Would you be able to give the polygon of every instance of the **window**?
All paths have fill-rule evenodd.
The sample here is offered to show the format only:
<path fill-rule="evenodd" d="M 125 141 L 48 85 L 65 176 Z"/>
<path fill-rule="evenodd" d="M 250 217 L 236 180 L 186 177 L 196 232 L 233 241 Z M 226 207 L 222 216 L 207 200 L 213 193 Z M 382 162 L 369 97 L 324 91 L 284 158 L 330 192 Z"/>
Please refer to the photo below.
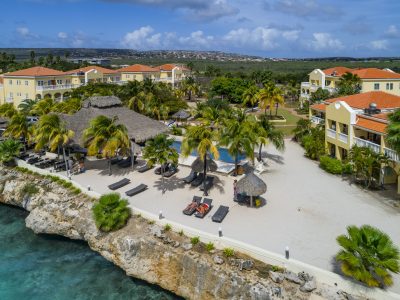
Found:
<path fill-rule="evenodd" d="M 12 80 L 9 80 L 9 84 L 12 85 Z"/>
<path fill-rule="evenodd" d="M 70 79 L 66 79 L 65 83 L 68 84 L 72 83 L 71 82 L 71 80 Z"/>
<path fill-rule="evenodd" d="M 25 81 L 25 85 L 28 86 L 29 84 L 29 82 L 27 81 Z"/>
<path fill-rule="evenodd" d="M 10 92 L 9 94 L 10 98 L 13 98 L 13 92 Z"/>
<path fill-rule="evenodd" d="M 393 83 L 386 83 L 386 90 L 393 90 Z"/>
<path fill-rule="evenodd" d="M 37 86 L 43 86 L 44 85 L 44 81 L 40 80 L 41 81 L 37 81 Z"/>
<path fill-rule="evenodd" d="M 52 85 L 52 80 L 48 80 L 47 85 L 50 85 L 48 86 Z"/>
<path fill-rule="evenodd" d="M 130 78 L 130 75 L 128 74 L 127 73 L 126 78 Z"/>
<path fill-rule="evenodd" d="M 23 95 L 19 92 L 17 92 L 17 97 L 19 97 Z"/>
<path fill-rule="evenodd" d="M 21 80 L 16 80 L 16 85 L 21 85 Z"/>
<path fill-rule="evenodd" d="M 378 83 L 374 83 L 374 90 L 379 90 L 380 88 L 380 84 Z"/>
<path fill-rule="evenodd" d="M 62 80 L 57 80 L 57 84 L 60 85 L 62 84 Z"/>

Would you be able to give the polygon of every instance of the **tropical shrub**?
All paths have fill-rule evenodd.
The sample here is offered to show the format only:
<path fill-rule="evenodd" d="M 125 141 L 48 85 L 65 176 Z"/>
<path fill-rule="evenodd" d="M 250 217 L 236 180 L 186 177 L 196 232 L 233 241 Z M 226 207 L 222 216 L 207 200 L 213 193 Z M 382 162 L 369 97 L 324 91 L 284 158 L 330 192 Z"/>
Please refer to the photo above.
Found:
<path fill-rule="evenodd" d="M 318 160 L 321 156 L 325 154 L 326 151 L 325 146 L 325 130 L 323 126 L 318 126 L 314 128 L 311 128 L 310 133 L 309 135 L 303 136 L 302 140 L 302 144 L 305 150 L 305 155 L 310 158 L 314 160 Z"/>
<path fill-rule="evenodd" d="M 310 134 L 312 128 L 312 124 L 310 120 L 306 119 L 299 119 L 297 122 L 296 127 L 293 131 L 294 137 L 295 140 L 301 143 L 302 143 L 303 137 L 304 137 Z"/>
<path fill-rule="evenodd" d="M 336 260 L 341 263 L 341 269 L 344 274 L 373 287 L 383 287 L 392 285 L 393 281 L 390 272 L 396 273 L 400 273 L 400 262 L 399 250 L 394 244 L 388 235 L 378 229 L 368 225 L 364 225 L 360 227 L 352 226 L 347 227 L 347 235 L 341 235 L 337 237 L 337 241 L 342 248 L 336 256 Z"/>
<path fill-rule="evenodd" d="M 33 183 L 27 183 L 21 188 L 20 195 L 22 196 L 26 195 L 31 196 L 37 194 L 39 192 L 39 188 Z"/>
<path fill-rule="evenodd" d="M 182 128 L 180 128 L 174 125 L 174 126 L 171 127 L 171 133 L 174 135 L 178 136 L 182 136 L 183 133 Z"/>
<path fill-rule="evenodd" d="M 340 160 L 327 156 L 324 156 L 320 157 L 320 167 L 324 170 L 332 174 L 342 174 L 343 170 L 343 164 Z"/>
<path fill-rule="evenodd" d="M 4 164 L 8 164 L 13 161 L 15 157 L 19 155 L 22 145 L 19 141 L 12 139 L 8 139 L 0 143 L 0 161 Z"/>
<path fill-rule="evenodd" d="M 95 204 L 92 209 L 96 225 L 101 231 L 107 232 L 120 229 L 125 226 L 131 214 L 130 208 L 128 206 L 128 201 L 124 199 L 121 199 L 119 194 L 115 193 L 109 193 L 101 196 L 98 203 Z"/>
<path fill-rule="evenodd" d="M 192 245 L 195 245 L 199 243 L 200 241 L 200 239 L 197 235 L 196 237 L 192 237 L 190 241 Z"/>
<path fill-rule="evenodd" d="M 234 254 L 234 249 L 230 248 L 224 248 L 223 251 L 224 256 L 227 257 L 232 257 Z"/>
<path fill-rule="evenodd" d="M 172 228 L 170 224 L 166 224 L 164 227 L 165 232 L 166 231 L 170 231 Z"/>
<path fill-rule="evenodd" d="M 207 251 L 209 251 L 209 252 L 215 249 L 215 247 L 213 243 L 211 242 L 207 243 L 205 246 Z"/>

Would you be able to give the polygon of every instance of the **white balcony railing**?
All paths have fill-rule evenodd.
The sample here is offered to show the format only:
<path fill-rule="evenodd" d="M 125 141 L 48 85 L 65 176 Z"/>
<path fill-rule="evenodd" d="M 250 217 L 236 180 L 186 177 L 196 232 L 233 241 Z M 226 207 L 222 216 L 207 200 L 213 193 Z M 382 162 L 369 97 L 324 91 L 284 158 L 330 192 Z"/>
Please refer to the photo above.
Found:
<path fill-rule="evenodd" d="M 331 138 L 336 139 L 336 131 L 332 129 L 327 128 L 326 131 L 327 129 L 327 136 Z"/>
<path fill-rule="evenodd" d="M 354 137 L 354 141 L 357 146 L 362 147 L 367 147 L 374 151 L 374 152 L 379 153 L 380 153 L 380 145 L 360 138 Z"/>
<path fill-rule="evenodd" d="M 68 84 L 66 85 L 50 85 L 36 86 L 36 90 L 39 91 L 57 90 L 63 90 L 76 88 L 82 85 L 76 84 Z"/>
<path fill-rule="evenodd" d="M 311 122 L 315 124 L 325 124 L 325 120 L 322 118 L 316 116 L 312 116 L 311 118 Z"/>
<path fill-rule="evenodd" d="M 390 157 L 388 158 L 394 161 L 399 162 L 400 162 L 400 158 L 397 152 L 393 150 L 388 148 L 384 148 L 384 152 L 387 157 Z"/>
<path fill-rule="evenodd" d="M 347 144 L 348 142 L 348 135 L 343 133 L 339 133 L 339 140 L 342 142 Z"/>
<path fill-rule="evenodd" d="M 309 82 L 302 82 L 301 85 L 301 89 L 307 89 L 311 92 L 315 92 L 318 88 L 322 88 L 322 86 L 320 85 L 312 84 Z M 327 90 L 331 93 L 334 93 L 336 89 L 331 87 L 324 87 L 323 89 Z"/>

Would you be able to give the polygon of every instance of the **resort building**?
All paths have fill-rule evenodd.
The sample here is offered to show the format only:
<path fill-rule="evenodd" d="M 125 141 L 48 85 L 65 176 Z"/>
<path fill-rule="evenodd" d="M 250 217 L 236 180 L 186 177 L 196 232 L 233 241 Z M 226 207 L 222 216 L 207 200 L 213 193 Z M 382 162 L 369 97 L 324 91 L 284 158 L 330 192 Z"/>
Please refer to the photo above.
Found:
<path fill-rule="evenodd" d="M 135 64 L 133 65 L 119 69 L 118 72 L 120 72 L 121 76 L 121 81 L 125 82 L 132 81 L 143 81 L 146 79 L 150 79 L 156 81 L 158 81 L 160 77 L 160 71 L 158 68 L 154 68 L 149 66 L 139 64 Z"/>
<path fill-rule="evenodd" d="M 92 82 L 117 83 L 119 83 L 121 79 L 120 73 L 116 70 L 109 69 L 98 66 L 90 66 L 82 68 L 64 72 L 71 77 L 71 83 L 74 85 L 79 85 L 86 84 Z"/>
<path fill-rule="evenodd" d="M 400 108 L 400 96 L 393 95 L 385 92 L 376 91 L 335 98 L 327 100 L 322 103 L 310 106 L 310 118 L 313 123 L 317 124 L 321 124 L 325 126 L 325 133 L 326 147 L 328 154 L 339 159 L 345 159 L 353 145 L 370 148 L 377 153 L 385 154 L 390 160 L 390 167 L 385 168 L 384 184 L 398 183 L 398 193 L 400 193 L 400 156 L 386 144 L 386 128 L 388 124 L 388 115 L 395 110 Z"/>
<path fill-rule="evenodd" d="M 334 93 L 340 77 L 346 73 L 351 73 L 357 75 L 361 80 L 361 93 L 373 91 L 381 91 L 400 96 L 400 74 L 396 73 L 389 69 L 366 68 L 360 69 L 352 69 L 344 67 L 336 67 L 323 70 L 319 69 L 313 70 L 309 75 L 309 82 L 301 82 L 300 100 L 308 100 L 313 92 L 320 88 L 327 90 L 331 93 Z"/>
<path fill-rule="evenodd" d="M 159 69 L 160 74 L 159 79 L 159 80 L 165 82 L 170 83 L 174 86 L 175 84 L 180 82 L 189 76 L 189 74 L 190 70 L 183 66 L 181 66 L 174 64 L 165 64 L 157 67 L 155 68 Z"/>

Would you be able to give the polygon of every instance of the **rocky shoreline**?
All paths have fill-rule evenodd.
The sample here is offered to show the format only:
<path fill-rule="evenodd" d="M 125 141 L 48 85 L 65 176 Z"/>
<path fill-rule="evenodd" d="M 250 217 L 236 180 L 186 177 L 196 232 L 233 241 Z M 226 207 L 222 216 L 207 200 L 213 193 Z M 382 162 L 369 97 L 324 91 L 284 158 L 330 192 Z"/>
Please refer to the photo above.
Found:
<path fill-rule="evenodd" d="M 126 271 L 127 275 L 147 281 L 188 299 L 363 299 L 353 297 L 333 287 L 318 283 L 316 279 L 305 273 L 297 274 L 268 265 L 241 254 L 236 254 L 228 258 L 219 250 L 208 251 L 203 243 L 192 245 L 189 238 L 172 230 L 167 230 L 138 215 L 134 215 L 123 229 L 110 233 L 103 233 L 97 229 L 93 220 L 91 209 L 95 200 L 83 194 L 78 194 L 52 180 L 36 174 L 28 174 L 19 171 L 0 167 L 0 202 L 24 208 L 29 212 L 25 225 L 38 234 L 42 233 L 60 235 L 73 239 L 86 241 L 92 250 L 97 251 L 104 257 Z M 34 193 L 25 190 L 27 184 L 33 185 L 37 188 Z"/>

